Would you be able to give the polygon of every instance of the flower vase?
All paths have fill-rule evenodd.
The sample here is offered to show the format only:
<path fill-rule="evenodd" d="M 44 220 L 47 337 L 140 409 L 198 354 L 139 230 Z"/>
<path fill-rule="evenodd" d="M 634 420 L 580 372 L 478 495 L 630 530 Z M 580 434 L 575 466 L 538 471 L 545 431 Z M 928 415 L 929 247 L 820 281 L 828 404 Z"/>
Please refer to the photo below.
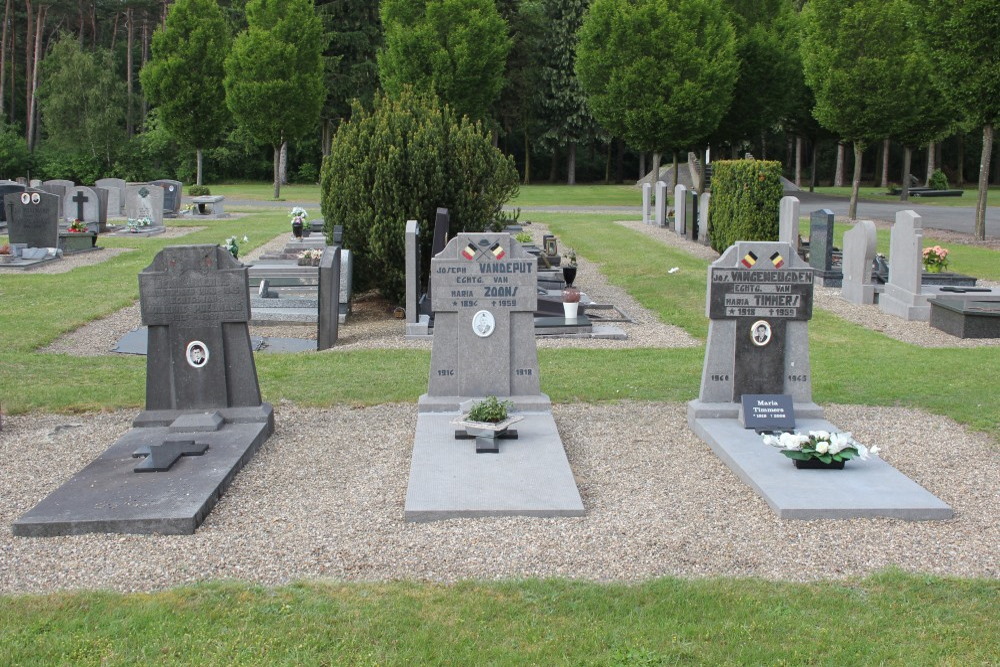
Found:
<path fill-rule="evenodd" d="M 562 267 L 562 271 L 565 283 L 567 287 L 572 286 L 576 276 L 577 272 L 577 266 L 572 265 Z"/>
<path fill-rule="evenodd" d="M 941 273 L 943 268 L 940 264 L 927 264 L 924 269 L 929 273 Z"/>
<path fill-rule="evenodd" d="M 793 459 L 793 462 L 796 468 L 801 469 L 843 469 L 845 461 L 832 461 L 829 463 L 825 463 L 819 459 L 815 458 L 811 458 L 806 460 Z"/>
<path fill-rule="evenodd" d="M 303 235 L 303 225 L 302 221 L 292 222 L 292 232 L 295 239 L 301 239 Z"/>
<path fill-rule="evenodd" d="M 579 302 L 563 302 L 564 311 L 564 315 L 566 319 L 576 319 L 578 316 L 578 312 Z"/>

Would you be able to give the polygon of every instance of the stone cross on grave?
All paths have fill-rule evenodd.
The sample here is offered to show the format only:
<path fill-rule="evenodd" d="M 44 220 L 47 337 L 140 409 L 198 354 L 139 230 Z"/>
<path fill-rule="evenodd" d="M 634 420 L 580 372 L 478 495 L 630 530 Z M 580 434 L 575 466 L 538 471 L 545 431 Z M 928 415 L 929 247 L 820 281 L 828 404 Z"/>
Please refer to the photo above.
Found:
<path fill-rule="evenodd" d="M 81 220 L 85 220 L 84 208 L 84 204 L 88 202 L 89 198 L 82 191 L 78 191 L 76 195 L 72 197 L 72 201 L 77 204 L 77 214 L 74 219 Z"/>
<path fill-rule="evenodd" d="M 162 442 L 141 446 L 132 454 L 133 458 L 145 458 L 142 462 L 134 468 L 134 472 L 161 472 L 169 470 L 181 456 L 202 456 L 209 448 L 209 443 L 204 441 L 208 433 L 218 432 L 224 426 L 225 420 L 217 410 L 200 414 L 185 414 L 174 420 Z"/>

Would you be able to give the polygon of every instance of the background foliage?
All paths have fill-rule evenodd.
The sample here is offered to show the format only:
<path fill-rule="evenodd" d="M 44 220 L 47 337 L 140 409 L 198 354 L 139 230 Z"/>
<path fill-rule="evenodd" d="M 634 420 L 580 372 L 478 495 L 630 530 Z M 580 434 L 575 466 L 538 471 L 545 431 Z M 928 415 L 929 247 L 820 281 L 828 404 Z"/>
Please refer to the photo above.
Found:
<path fill-rule="evenodd" d="M 740 160 L 736 161 L 718 161 L 714 163 L 712 194 L 709 210 L 709 231 L 712 247 L 720 253 L 737 241 L 768 241 L 778 239 L 780 201 L 783 194 L 780 163 L 773 161 Z"/>

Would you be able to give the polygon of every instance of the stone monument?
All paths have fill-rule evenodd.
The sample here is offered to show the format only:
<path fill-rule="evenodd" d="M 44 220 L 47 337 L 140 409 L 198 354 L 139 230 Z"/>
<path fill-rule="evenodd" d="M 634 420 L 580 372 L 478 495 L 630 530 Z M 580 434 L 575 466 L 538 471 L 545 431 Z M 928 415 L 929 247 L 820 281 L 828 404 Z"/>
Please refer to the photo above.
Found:
<path fill-rule="evenodd" d="M 872 275 L 877 246 L 876 228 L 873 222 L 868 220 L 860 220 L 844 234 L 842 267 L 843 277 L 841 296 L 851 303 L 862 305 L 870 305 L 875 303 L 875 288 Z"/>
<path fill-rule="evenodd" d="M 648 183 L 644 183 L 642 186 L 642 202 L 643 224 L 649 225 L 651 221 L 651 206 L 652 184 Z"/>
<path fill-rule="evenodd" d="M 842 271 L 834 266 L 834 229 L 835 217 L 833 212 L 828 209 L 821 209 L 812 212 L 810 216 L 809 263 L 814 270 L 817 284 L 828 287 L 840 287 L 843 279 Z"/>
<path fill-rule="evenodd" d="M 4 207 L 8 224 L 8 236 L 11 244 L 25 244 L 30 248 L 58 248 L 59 234 L 58 214 L 59 202 L 56 196 L 40 190 L 27 190 L 19 193 L 10 193 L 4 196 Z"/>
<path fill-rule="evenodd" d="M 163 188 L 147 183 L 131 183 L 126 187 L 125 216 L 129 220 L 149 219 L 150 226 L 138 230 L 147 233 L 160 233 L 164 230 L 163 217 Z"/>
<path fill-rule="evenodd" d="M 95 186 L 99 188 L 105 188 L 108 192 L 107 216 L 111 217 L 121 217 L 124 213 L 125 199 L 127 184 L 123 179 L 113 178 L 104 178 L 96 181 Z"/>
<path fill-rule="evenodd" d="M 148 327 L 146 409 L 135 418 L 133 428 L 97 459 L 14 523 L 15 536 L 48 536 L 97 532 L 189 534 L 195 531 L 238 472 L 273 431 L 273 410 L 261 399 L 247 324 L 250 312 L 247 269 L 218 245 L 165 247 L 139 276 L 142 320 Z"/>
<path fill-rule="evenodd" d="M 534 312 L 537 306 L 537 260 L 507 233 L 460 233 L 430 262 L 434 285 L 432 301 L 435 323 L 428 391 L 419 398 L 417 427 L 404 515 L 410 522 L 462 517 L 521 515 L 534 516 L 582 516 L 583 506 L 552 415 L 549 398 L 541 393 L 534 329 Z M 474 402 L 490 396 L 511 402 L 520 421 L 517 439 L 505 440 L 496 454 L 482 454 L 465 438 L 466 432 L 457 432 L 453 422 Z"/>
<path fill-rule="evenodd" d="M 924 290 L 922 286 L 922 261 L 923 241 L 921 216 L 912 210 L 898 211 L 890 235 L 889 279 L 879 299 L 879 308 L 884 312 L 907 320 L 926 321 L 930 319 L 929 297 L 937 290 Z"/>
<path fill-rule="evenodd" d="M 782 519 L 842 518 L 883 516 L 907 519 L 947 519 L 954 515 L 951 508 L 880 459 L 851 460 L 843 470 L 799 470 L 778 450 L 765 444 L 742 410 L 748 404 L 759 412 L 790 404 L 783 417 L 798 432 L 841 430 L 823 418 L 822 409 L 812 400 L 808 324 L 812 312 L 813 271 L 794 251 L 792 244 L 781 242 L 737 242 L 709 267 L 706 310 L 710 323 L 699 398 L 688 404 L 688 425 L 739 478 L 754 489 Z"/>
<path fill-rule="evenodd" d="M 682 184 L 677 184 L 674 189 L 675 214 L 674 215 L 674 231 L 684 237 L 687 233 L 688 220 L 686 215 L 687 211 L 686 203 L 688 190 L 686 186 Z"/>
<path fill-rule="evenodd" d="M 658 227 L 665 227 L 667 224 L 667 184 L 663 181 L 657 181 L 655 185 L 655 197 L 654 201 L 655 213 L 655 225 Z"/>
<path fill-rule="evenodd" d="M 778 241 L 789 244 L 792 248 L 797 249 L 799 245 L 799 236 L 798 229 L 800 213 L 800 203 L 799 199 L 793 196 L 785 196 L 781 198 L 779 208 L 779 234 Z"/>

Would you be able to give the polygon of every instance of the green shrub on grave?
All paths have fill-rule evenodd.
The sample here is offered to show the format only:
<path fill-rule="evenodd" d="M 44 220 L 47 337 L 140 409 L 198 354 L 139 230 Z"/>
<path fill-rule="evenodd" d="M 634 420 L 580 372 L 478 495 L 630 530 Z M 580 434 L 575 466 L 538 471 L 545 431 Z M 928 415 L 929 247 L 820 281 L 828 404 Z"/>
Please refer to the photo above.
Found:
<path fill-rule="evenodd" d="M 753 160 L 713 161 L 711 196 L 709 211 L 709 231 L 712 248 L 720 253 L 737 241 L 773 241 L 778 239 L 780 201 L 783 194 L 780 162 Z"/>
<path fill-rule="evenodd" d="M 334 224 L 343 224 L 343 245 L 353 254 L 355 290 L 378 288 L 389 301 L 402 302 L 405 285 L 405 221 L 418 220 L 423 231 L 420 237 L 422 267 L 429 267 L 436 208 L 448 208 L 450 215 L 449 237 L 461 231 L 481 231 L 498 226 L 503 204 L 518 193 L 518 176 L 511 158 L 500 154 L 481 125 L 459 117 L 436 97 L 405 89 L 397 96 L 377 95 L 371 113 L 356 106 L 349 121 L 340 124 L 321 171 L 321 203 L 327 238 L 332 238 Z"/>
<path fill-rule="evenodd" d="M 949 185 L 947 177 L 943 171 L 937 168 L 932 174 L 928 184 L 931 188 L 939 190 L 945 190 L 949 189 Z"/>
<path fill-rule="evenodd" d="M 203 196 L 207 196 L 211 194 L 209 187 L 204 185 L 191 185 L 188 189 L 188 195 L 194 197 Z"/>

